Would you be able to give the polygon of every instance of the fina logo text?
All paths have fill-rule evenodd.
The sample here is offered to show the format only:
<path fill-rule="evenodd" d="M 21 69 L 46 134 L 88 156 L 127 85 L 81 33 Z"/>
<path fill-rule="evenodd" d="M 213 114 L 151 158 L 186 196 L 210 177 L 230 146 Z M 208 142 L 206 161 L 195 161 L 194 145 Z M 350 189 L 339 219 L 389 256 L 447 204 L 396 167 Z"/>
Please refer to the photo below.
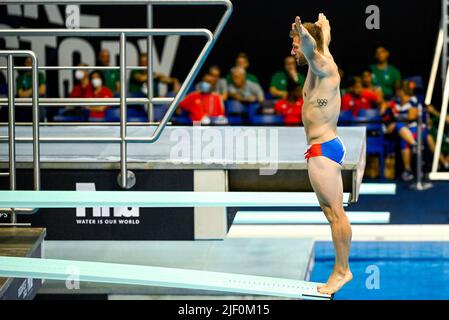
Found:
<path fill-rule="evenodd" d="M 81 207 L 76 209 L 76 224 L 83 225 L 135 225 L 140 224 L 140 213 L 138 207 L 117 207 L 113 208 L 107 207 L 87 208 Z M 96 192 L 95 183 L 76 183 L 76 191 L 85 191 Z"/>

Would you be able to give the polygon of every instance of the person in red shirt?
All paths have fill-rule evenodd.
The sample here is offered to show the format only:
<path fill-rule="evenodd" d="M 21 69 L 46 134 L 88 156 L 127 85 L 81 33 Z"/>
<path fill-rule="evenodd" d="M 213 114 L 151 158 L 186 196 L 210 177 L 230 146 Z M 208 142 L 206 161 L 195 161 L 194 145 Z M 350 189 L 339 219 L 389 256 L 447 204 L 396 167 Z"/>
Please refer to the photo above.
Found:
<path fill-rule="evenodd" d="M 102 73 L 97 71 L 93 71 L 90 75 L 90 82 L 93 89 L 87 95 L 88 98 L 112 98 L 113 94 L 111 90 L 104 85 L 103 77 Z M 104 120 L 106 110 L 109 106 L 96 106 L 94 107 L 90 107 L 90 111 L 89 120 L 92 121 L 100 121 Z"/>
<path fill-rule="evenodd" d="M 88 71 L 84 69 L 79 69 L 75 71 L 75 79 L 77 82 L 73 87 L 71 92 L 70 93 L 70 98 L 86 98 L 92 95 L 92 89 L 90 81 L 90 77 Z M 87 64 L 82 63 L 77 66 L 87 66 Z"/>
<path fill-rule="evenodd" d="M 289 125 L 298 125 L 302 123 L 301 115 L 303 103 L 302 93 L 302 89 L 300 86 L 296 86 L 288 92 L 287 98 L 278 100 L 275 105 L 274 109 L 276 113 L 282 115 L 284 118 L 284 124 Z"/>
<path fill-rule="evenodd" d="M 70 98 L 86 98 L 92 95 L 92 87 L 90 83 L 90 77 L 88 71 L 85 69 L 79 69 L 74 72 L 75 83 L 69 95 Z M 66 117 L 82 117 L 85 115 L 84 111 L 85 107 L 66 106 L 60 114 L 60 115 Z M 88 66 L 84 62 L 77 65 L 80 66 Z"/>
<path fill-rule="evenodd" d="M 372 109 L 373 105 L 377 103 L 378 99 L 377 95 L 369 91 L 363 89 L 362 82 L 359 77 L 354 77 L 351 82 L 349 90 L 346 94 L 343 95 L 341 103 L 341 111 L 345 111 L 352 110 L 353 116 L 358 116 L 359 110 L 364 109 Z"/>
<path fill-rule="evenodd" d="M 225 119 L 225 108 L 220 94 L 212 92 L 212 79 L 210 79 L 210 75 L 205 75 L 205 76 L 198 86 L 198 90 L 189 94 L 183 99 L 179 105 L 180 108 L 188 112 L 191 120 L 195 122 L 200 122 L 203 124 L 210 124 L 212 120 L 219 118 L 222 124 Z"/>

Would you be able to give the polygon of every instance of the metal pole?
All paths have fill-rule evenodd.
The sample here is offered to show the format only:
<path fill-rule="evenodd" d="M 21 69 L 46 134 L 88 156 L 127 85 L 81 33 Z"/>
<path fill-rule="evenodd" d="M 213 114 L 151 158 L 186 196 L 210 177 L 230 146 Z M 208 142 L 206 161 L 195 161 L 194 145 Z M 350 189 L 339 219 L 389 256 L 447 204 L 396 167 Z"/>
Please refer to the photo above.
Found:
<path fill-rule="evenodd" d="M 148 118 L 149 122 L 154 122 L 154 113 L 153 106 L 154 106 L 152 102 L 154 89 L 153 86 L 153 46 L 153 36 L 149 35 L 147 39 L 147 86 L 148 90 L 147 95 L 149 101 L 148 106 Z M 149 29 L 153 28 L 153 7 L 150 3 L 147 6 L 147 26 Z"/>
<path fill-rule="evenodd" d="M 125 33 L 121 33 L 120 38 L 120 144 L 121 142 L 120 149 L 121 171 L 120 184 L 122 188 L 126 188 L 127 184 L 127 144 L 126 140 L 127 130 L 127 116 L 126 93 L 126 38 Z"/>
<path fill-rule="evenodd" d="M 415 183 L 410 186 L 410 188 L 420 191 L 430 189 L 433 185 L 430 183 L 423 183 L 423 179 L 422 149 L 423 145 L 422 136 L 422 121 L 423 109 L 421 104 L 418 104 L 418 109 L 417 132 L 417 145 L 416 174 L 417 178 Z"/>
<path fill-rule="evenodd" d="M 14 95 L 14 82 L 13 55 L 7 55 L 7 61 L 8 69 L 7 67 L 8 87 L 9 113 L 9 118 L 8 116 L 9 124 L 8 128 L 9 140 L 9 172 L 10 186 L 10 190 L 16 190 L 16 171 L 15 160 L 16 162 L 15 153 L 15 118 Z M 17 222 L 16 212 L 12 211 L 10 217 L 10 221 L 13 225 Z"/>
<path fill-rule="evenodd" d="M 38 63 L 37 58 L 34 53 L 30 54 L 32 61 L 32 84 L 33 88 L 32 93 L 32 112 L 33 124 L 32 128 L 33 136 L 33 145 L 34 179 L 34 190 L 40 190 L 40 184 L 41 186 L 40 177 L 40 136 L 39 132 L 40 128 L 39 95 L 39 90 Z"/>

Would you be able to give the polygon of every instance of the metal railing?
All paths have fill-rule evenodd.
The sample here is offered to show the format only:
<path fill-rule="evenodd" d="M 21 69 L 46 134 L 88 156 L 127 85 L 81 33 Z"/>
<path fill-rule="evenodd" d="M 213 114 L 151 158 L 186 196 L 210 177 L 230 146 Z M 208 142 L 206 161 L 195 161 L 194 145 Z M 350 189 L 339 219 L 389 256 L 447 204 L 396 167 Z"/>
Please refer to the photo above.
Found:
<path fill-rule="evenodd" d="M 16 161 L 15 144 L 17 140 L 15 134 L 15 127 L 14 82 L 14 57 L 21 57 L 26 56 L 31 58 L 32 62 L 32 112 L 33 158 L 33 167 L 34 187 L 35 191 L 40 189 L 40 162 L 39 129 L 39 116 L 38 93 L 38 63 L 36 55 L 32 51 L 26 50 L 0 50 L 0 56 L 5 56 L 7 59 L 7 72 L 8 94 L 8 131 L 9 167 L 9 172 L 3 172 L 1 176 L 9 176 L 9 186 L 10 190 L 16 190 Z M 6 211 L 11 213 L 11 224 L 14 225 L 17 223 L 16 218 L 16 213 L 23 212 L 30 212 L 34 209 L 18 208 L 0 209 L 3 213 Z"/>
<path fill-rule="evenodd" d="M 178 104 L 182 100 L 219 36 L 232 13 L 232 3 L 228 0 L 90 0 L 6 0 L 1 3 L 7 5 L 16 5 L 35 4 L 44 5 L 48 4 L 67 5 L 147 5 L 148 19 L 150 24 L 148 28 L 132 29 L 115 28 L 109 29 L 57 29 L 0 29 L 0 36 L 75 36 L 98 37 L 119 37 L 119 49 L 120 66 L 103 67 L 95 66 L 91 67 L 69 66 L 34 66 L 33 72 L 37 74 L 37 70 L 109 69 L 120 70 L 120 98 L 95 99 L 85 98 L 45 98 L 33 97 L 33 99 L 8 97 L 8 99 L 0 99 L 0 105 L 25 106 L 37 104 L 44 106 L 58 106 L 62 104 L 73 106 L 113 105 L 120 106 L 120 135 L 116 137 L 79 137 L 35 138 L 17 138 L 16 141 L 33 141 L 33 145 L 38 148 L 39 142 L 80 142 L 95 141 L 120 143 L 120 164 L 119 185 L 123 188 L 131 188 L 133 184 L 133 174 L 127 170 L 127 142 L 143 142 L 152 143 L 157 141 L 175 111 Z M 207 38 L 206 43 L 188 74 L 179 91 L 174 98 L 161 98 L 153 96 L 153 36 L 169 36 L 169 35 L 192 36 L 203 36 Z M 213 33 L 207 29 L 178 28 L 166 29 L 153 28 L 153 5 L 224 5 L 226 9 Z M 153 121 L 152 112 L 154 104 L 170 104 L 164 116 L 150 137 L 127 137 L 127 104 L 148 104 L 149 122 Z M 147 37 L 147 48 L 148 62 L 146 67 L 130 67 L 126 65 L 126 37 Z M 126 98 L 126 73 L 127 69 L 142 69 L 147 71 L 147 98 Z M 39 119 L 34 118 L 34 132 L 39 125 Z M 39 176 L 39 170 L 35 166 L 35 178 Z M 26 67 L 11 67 L 19 70 L 28 68 Z M 5 139 L 5 137 L 0 137 L 0 141 Z M 7 69 L 12 73 L 8 65 Z"/>

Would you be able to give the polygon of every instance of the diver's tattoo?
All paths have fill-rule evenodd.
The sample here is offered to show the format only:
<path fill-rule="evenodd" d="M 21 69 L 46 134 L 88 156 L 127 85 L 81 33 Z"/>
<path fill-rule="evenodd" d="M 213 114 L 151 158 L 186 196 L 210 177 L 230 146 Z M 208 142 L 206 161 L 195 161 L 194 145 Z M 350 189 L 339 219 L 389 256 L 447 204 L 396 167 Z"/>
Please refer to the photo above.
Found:
<path fill-rule="evenodd" d="M 328 103 L 328 99 L 317 99 L 317 103 L 319 107 L 326 107 Z"/>

